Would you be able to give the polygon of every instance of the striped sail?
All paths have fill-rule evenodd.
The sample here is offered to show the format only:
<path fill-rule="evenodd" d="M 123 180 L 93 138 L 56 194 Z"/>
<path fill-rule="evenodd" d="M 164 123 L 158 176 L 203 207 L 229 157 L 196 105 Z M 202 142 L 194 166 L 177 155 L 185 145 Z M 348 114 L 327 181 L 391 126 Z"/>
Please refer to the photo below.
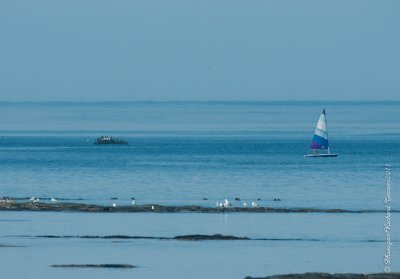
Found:
<path fill-rule="evenodd" d="M 328 142 L 328 138 L 327 127 L 325 110 L 325 108 L 320 116 L 313 138 L 310 148 L 313 149 L 328 149 L 329 147 Z"/>

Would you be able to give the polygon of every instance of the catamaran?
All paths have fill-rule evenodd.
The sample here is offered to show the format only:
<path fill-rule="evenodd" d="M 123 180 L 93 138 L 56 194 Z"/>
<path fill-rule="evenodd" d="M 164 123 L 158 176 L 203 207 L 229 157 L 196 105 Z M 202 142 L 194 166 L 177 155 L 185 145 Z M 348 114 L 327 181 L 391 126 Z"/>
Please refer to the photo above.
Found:
<path fill-rule="evenodd" d="M 327 126 L 325 109 L 323 109 L 323 111 L 321 115 L 320 116 L 313 138 L 312 142 L 310 147 L 311 151 L 309 154 L 304 155 L 304 157 L 336 157 L 339 155 L 337 154 L 330 153 L 328 138 Z M 322 153 L 318 153 L 321 152 L 322 150 Z"/>

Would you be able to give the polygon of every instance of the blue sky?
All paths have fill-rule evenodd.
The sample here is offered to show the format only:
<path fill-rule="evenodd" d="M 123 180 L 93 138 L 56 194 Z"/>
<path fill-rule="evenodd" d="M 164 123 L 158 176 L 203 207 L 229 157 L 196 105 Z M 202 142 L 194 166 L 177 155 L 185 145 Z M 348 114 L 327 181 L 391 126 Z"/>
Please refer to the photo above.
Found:
<path fill-rule="evenodd" d="M 187 100 L 254 100 L 400 100 L 400 1 L 370 1 L 366 0 L 346 1 L 196 0 L 128 0 L 124 1 L 94 0 L 9 0 L 0 0 L 0 101 L 26 101 Z"/>

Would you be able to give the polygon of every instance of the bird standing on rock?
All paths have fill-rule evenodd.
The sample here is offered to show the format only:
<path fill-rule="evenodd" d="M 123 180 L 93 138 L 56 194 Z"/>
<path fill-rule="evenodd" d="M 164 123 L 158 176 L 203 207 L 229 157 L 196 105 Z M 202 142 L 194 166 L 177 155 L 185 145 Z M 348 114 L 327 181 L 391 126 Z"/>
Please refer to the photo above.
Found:
<path fill-rule="evenodd" d="M 224 207 L 228 207 L 232 205 L 231 204 L 227 199 L 225 199 L 223 205 Z"/>

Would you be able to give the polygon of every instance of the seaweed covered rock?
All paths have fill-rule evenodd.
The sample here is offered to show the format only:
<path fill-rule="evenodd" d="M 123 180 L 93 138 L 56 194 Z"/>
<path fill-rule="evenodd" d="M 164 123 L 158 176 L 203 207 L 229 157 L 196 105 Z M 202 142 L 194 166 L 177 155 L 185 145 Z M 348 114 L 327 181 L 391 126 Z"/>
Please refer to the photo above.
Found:
<path fill-rule="evenodd" d="M 110 136 L 102 136 L 96 139 L 94 144 L 99 145 L 115 144 L 118 145 L 126 145 L 129 143 L 120 139 L 114 138 Z"/>
<path fill-rule="evenodd" d="M 313 273 L 293 274 L 277 275 L 262 277 L 247 277 L 244 279 L 400 279 L 400 273 L 387 273 L 365 274 L 342 273 L 335 274 L 315 272 Z"/>

